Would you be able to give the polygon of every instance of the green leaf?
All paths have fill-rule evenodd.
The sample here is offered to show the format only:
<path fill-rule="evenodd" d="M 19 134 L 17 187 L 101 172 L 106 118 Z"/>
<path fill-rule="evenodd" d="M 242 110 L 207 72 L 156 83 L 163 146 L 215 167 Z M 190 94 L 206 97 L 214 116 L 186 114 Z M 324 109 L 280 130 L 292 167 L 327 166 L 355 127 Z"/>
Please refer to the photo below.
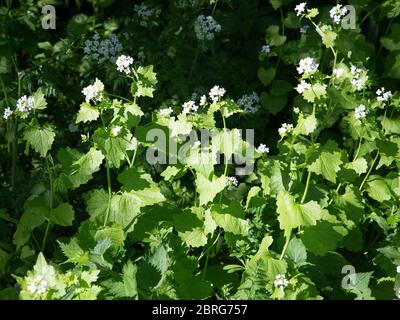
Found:
<path fill-rule="evenodd" d="M 32 108 L 38 110 L 42 110 L 46 108 L 47 107 L 47 103 L 44 95 L 42 92 L 41 88 L 39 88 L 32 96 L 33 100 L 33 104 Z"/>
<path fill-rule="evenodd" d="M 261 103 L 262 107 L 274 115 L 281 111 L 286 106 L 288 99 L 287 95 L 286 94 L 281 96 L 274 96 L 270 95 L 266 92 L 262 92 L 260 98 Z"/>
<path fill-rule="evenodd" d="M 88 122 L 97 120 L 100 115 L 100 113 L 97 109 L 97 108 L 92 106 L 88 103 L 85 102 L 80 105 L 80 109 L 77 116 L 76 123 L 83 122 L 85 123 Z"/>
<path fill-rule="evenodd" d="M 369 196 L 375 200 L 379 202 L 387 201 L 391 199 L 391 193 L 390 189 L 383 178 L 377 175 L 371 175 L 368 180 L 366 185 L 365 188 L 368 193 Z"/>
<path fill-rule="evenodd" d="M 53 128 L 49 126 L 45 126 L 41 128 L 33 126 L 30 126 L 25 129 L 24 138 L 28 144 L 32 146 L 35 151 L 39 153 L 42 157 L 46 157 L 48 151 L 50 150 L 53 143 L 56 135 Z"/>
<path fill-rule="evenodd" d="M 62 203 L 57 207 L 53 209 L 50 209 L 48 217 L 51 222 L 57 225 L 66 226 L 72 226 L 72 223 L 74 219 L 74 210 L 73 208 L 70 204 L 66 203 Z"/>
<path fill-rule="evenodd" d="M 294 133 L 296 135 L 300 134 L 304 135 L 308 135 L 312 133 L 316 130 L 317 126 L 317 120 L 314 114 L 308 115 L 310 116 L 305 116 L 301 113 L 299 116 L 296 127 L 295 126 Z"/>
<path fill-rule="evenodd" d="M 319 28 L 316 29 L 319 35 L 321 36 L 323 44 L 328 48 L 334 47 L 336 36 L 337 38 L 337 33 L 333 31 L 332 30 L 332 26 L 326 25 L 324 25 Z"/>
<path fill-rule="evenodd" d="M 156 74 L 153 70 L 153 65 L 151 65 L 144 67 L 140 66 L 137 71 L 138 79 L 137 81 L 132 83 L 131 92 L 133 96 L 141 97 L 142 96 L 153 97 L 153 93 L 155 89 L 157 82 Z"/>
<path fill-rule="evenodd" d="M 306 248 L 301 240 L 297 238 L 292 238 L 289 243 L 286 252 L 286 256 L 296 264 L 298 265 L 306 262 L 307 258 L 307 255 Z"/>
<path fill-rule="evenodd" d="M 318 153 L 315 153 L 309 162 L 308 170 L 317 174 L 324 176 L 328 180 L 336 184 L 336 175 L 339 170 L 342 163 L 340 152 L 336 143 L 331 140 L 329 140 L 323 147 L 319 148 Z"/>
<path fill-rule="evenodd" d="M 279 34 L 279 26 L 277 25 L 272 25 L 268 27 L 266 31 L 266 38 L 268 42 L 271 46 L 279 46 L 283 45 L 286 41 L 286 36 L 283 36 Z"/>
<path fill-rule="evenodd" d="M 245 220 L 245 215 L 243 209 L 238 202 L 234 201 L 229 206 L 225 205 L 213 205 L 211 208 L 211 213 L 212 217 L 217 225 L 224 229 L 225 232 L 229 232 L 236 235 L 247 236 L 249 229 L 249 224 L 247 220 Z"/>
<path fill-rule="evenodd" d="M 77 238 L 72 238 L 68 244 L 64 244 L 64 243 L 58 241 L 58 242 L 63 253 L 68 259 L 67 261 L 73 263 L 80 265 L 84 265 L 85 264 L 89 261 L 89 257 L 88 252 L 85 252 L 79 245 L 76 239 Z"/>
<path fill-rule="evenodd" d="M 259 79 L 262 83 L 262 84 L 266 86 L 266 85 L 270 84 L 275 77 L 276 72 L 275 69 L 275 68 L 270 67 L 272 68 L 265 69 L 264 67 L 260 67 L 257 74 Z"/>
<path fill-rule="evenodd" d="M 305 100 L 311 103 L 312 103 L 317 99 L 319 99 L 326 96 L 327 90 L 326 91 L 327 85 L 317 82 L 313 84 L 310 89 L 305 89 L 303 93 L 303 96 Z"/>
<path fill-rule="evenodd" d="M 321 220 L 314 226 L 309 227 L 304 229 L 301 239 L 303 243 L 309 251 L 319 256 L 323 256 L 330 251 L 334 251 L 337 247 L 338 243 L 342 240 L 344 235 L 346 235 L 347 231 L 344 227 L 337 223 L 330 222 L 325 220 Z"/>
<path fill-rule="evenodd" d="M 213 176 L 211 181 L 205 177 L 201 174 L 197 174 L 195 182 L 197 191 L 199 195 L 199 202 L 200 206 L 208 203 L 214 199 L 216 195 L 225 189 L 226 185 L 226 177 L 224 176 L 219 177 Z"/>
<path fill-rule="evenodd" d="M 321 219 L 324 210 L 320 207 L 316 201 L 311 201 L 305 204 L 297 204 L 289 193 L 285 191 L 281 191 L 277 197 L 277 212 L 279 215 L 278 220 L 280 224 L 280 228 L 285 231 L 286 238 L 290 233 L 292 229 L 303 226 L 311 226 L 315 225 L 318 220 Z"/>

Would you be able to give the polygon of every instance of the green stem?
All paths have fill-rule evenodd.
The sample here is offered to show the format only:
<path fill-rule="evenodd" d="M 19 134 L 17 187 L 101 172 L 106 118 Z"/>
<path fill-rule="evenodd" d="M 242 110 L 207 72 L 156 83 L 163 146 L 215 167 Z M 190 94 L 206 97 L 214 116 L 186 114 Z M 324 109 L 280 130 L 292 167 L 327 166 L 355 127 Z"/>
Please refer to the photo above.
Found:
<path fill-rule="evenodd" d="M 218 2 L 218 0 L 216 0 L 213 7 L 211 15 L 213 16 L 215 12 Z"/>
<path fill-rule="evenodd" d="M 46 156 L 45 159 L 46 166 L 49 177 L 50 194 L 49 195 L 49 206 L 51 210 L 53 207 L 53 197 L 54 193 L 53 184 L 53 177 L 51 169 L 49 163 L 48 156 Z M 51 221 L 47 220 L 47 224 L 43 240 L 42 243 L 41 250 L 43 253 L 45 249 L 48 236 L 51 225 Z"/>
<path fill-rule="evenodd" d="M 284 256 L 286 251 L 291 238 L 291 231 L 288 237 L 286 237 L 286 239 L 285 244 L 281 253 L 279 260 L 282 260 Z"/>
<path fill-rule="evenodd" d="M 194 60 L 193 60 L 189 75 L 189 80 L 190 80 L 197 64 L 198 58 L 199 58 L 200 48 L 200 44 L 198 43 L 195 53 Z"/>
<path fill-rule="evenodd" d="M 379 155 L 379 151 L 377 151 L 377 153 L 373 160 L 372 164 L 371 165 L 371 166 L 368 171 L 359 188 L 359 191 L 361 191 L 366 181 L 371 173 L 374 166 L 377 160 Z"/>
<path fill-rule="evenodd" d="M 107 179 L 108 199 L 107 210 L 106 215 L 104 221 L 104 226 L 108 225 L 107 224 L 111 208 L 112 189 L 111 186 L 111 176 L 109 163 L 107 158 L 106 156 L 105 162 Z M 104 118 L 102 113 L 101 111 L 100 116 L 102 124 L 104 130 L 106 130 L 106 128 Z"/>
<path fill-rule="evenodd" d="M 360 150 L 363 138 L 360 138 L 357 150 L 353 160 L 354 162 L 358 157 Z"/>
<path fill-rule="evenodd" d="M 308 193 L 310 183 L 312 172 L 310 171 L 308 171 L 306 183 L 305 189 L 301 200 L 300 204 L 303 204 L 305 200 Z"/>

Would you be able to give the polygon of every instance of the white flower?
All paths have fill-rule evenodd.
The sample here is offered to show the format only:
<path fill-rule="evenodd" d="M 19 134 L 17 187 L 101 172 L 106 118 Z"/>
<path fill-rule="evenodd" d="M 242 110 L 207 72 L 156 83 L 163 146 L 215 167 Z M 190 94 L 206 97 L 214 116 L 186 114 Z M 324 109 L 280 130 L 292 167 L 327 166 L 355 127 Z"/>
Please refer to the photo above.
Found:
<path fill-rule="evenodd" d="M 122 55 L 118 57 L 116 62 L 117 68 L 117 70 L 128 75 L 132 72 L 131 71 L 130 67 L 133 63 L 133 58 L 129 56 L 123 55 Z"/>
<path fill-rule="evenodd" d="M 227 91 L 223 88 L 216 85 L 210 90 L 209 95 L 214 104 L 216 104 L 219 100 L 219 99 L 223 97 L 226 92 Z"/>
<path fill-rule="evenodd" d="M 316 63 L 313 58 L 309 57 L 307 57 L 300 60 L 299 65 L 297 68 L 298 73 L 301 74 L 311 74 L 315 73 L 318 69 L 319 64 Z"/>
<path fill-rule="evenodd" d="M 343 68 L 336 68 L 332 70 L 333 77 L 334 75 L 336 78 L 340 78 L 344 75 L 345 71 L 345 69 Z"/>
<path fill-rule="evenodd" d="M 352 76 L 351 83 L 353 86 L 355 90 L 359 91 L 363 89 L 368 79 L 367 70 L 363 68 L 358 68 L 352 65 L 351 68 L 351 72 Z"/>
<path fill-rule="evenodd" d="M 131 142 L 131 144 L 134 151 L 137 147 L 138 143 L 138 142 L 136 138 L 137 137 L 132 137 Z"/>
<path fill-rule="evenodd" d="M 291 124 L 283 123 L 279 129 L 278 128 L 278 133 L 283 135 L 292 131 L 293 129 L 293 125 Z"/>
<path fill-rule="evenodd" d="M 182 113 L 185 115 L 190 113 L 192 112 L 196 112 L 198 110 L 198 106 L 196 105 L 194 101 L 191 100 L 186 102 L 182 105 L 183 109 Z"/>
<path fill-rule="evenodd" d="M 398 265 L 396 269 L 397 273 L 399 273 L 400 275 L 400 265 L 399 266 Z"/>
<path fill-rule="evenodd" d="M 28 291 L 32 294 L 37 294 L 35 293 L 41 294 L 45 293 L 47 290 L 47 286 L 48 282 L 40 275 L 38 275 L 33 278 L 34 279 L 29 279 L 28 282 L 30 282 L 28 286 L 27 287 Z"/>
<path fill-rule="evenodd" d="M 206 95 L 202 95 L 200 98 L 200 106 L 204 106 L 207 102 L 207 98 Z"/>
<path fill-rule="evenodd" d="M 4 110 L 3 118 L 6 120 L 13 114 L 13 111 L 8 107 L 5 109 Z"/>
<path fill-rule="evenodd" d="M 308 30 L 310 26 L 307 24 L 303 25 L 300 29 L 300 33 L 304 34 L 307 33 L 307 29 Z"/>
<path fill-rule="evenodd" d="M 261 53 L 262 52 L 266 54 L 268 54 L 271 50 L 269 45 L 263 45 L 261 49 Z"/>
<path fill-rule="evenodd" d="M 169 116 L 173 113 L 173 109 L 171 107 L 167 107 L 169 108 L 165 108 L 160 110 L 159 111 L 160 116 L 165 117 Z"/>
<path fill-rule="evenodd" d="M 97 60 L 100 64 L 107 60 L 114 63 L 118 54 L 123 50 L 122 46 L 115 34 L 111 34 L 110 38 L 106 39 L 101 39 L 98 33 L 96 33 L 91 40 L 86 40 L 85 42 L 84 53 L 94 60 Z"/>
<path fill-rule="evenodd" d="M 259 110 L 260 106 L 258 103 L 260 102 L 260 99 L 256 92 L 252 92 L 252 93 L 247 95 L 243 95 L 239 100 L 238 98 L 237 104 L 243 108 L 244 108 L 246 112 L 253 113 L 257 112 Z"/>
<path fill-rule="evenodd" d="M 339 4 L 335 6 L 328 12 L 330 13 L 330 17 L 333 19 L 336 24 L 338 24 L 341 22 L 341 18 L 347 14 L 347 8 L 342 6 L 342 5 Z"/>
<path fill-rule="evenodd" d="M 195 21 L 194 28 L 197 40 L 210 40 L 214 39 L 215 35 L 215 33 L 217 33 L 221 31 L 221 26 L 216 22 L 212 16 L 209 16 L 199 15 Z"/>
<path fill-rule="evenodd" d="M 118 126 L 114 126 L 111 130 L 111 132 L 114 137 L 118 136 L 121 130 L 122 130 L 122 126 L 116 125 Z"/>
<path fill-rule="evenodd" d="M 274 282 L 274 286 L 277 287 L 282 288 L 282 289 L 288 286 L 289 283 L 285 276 L 286 275 L 278 274 L 277 274 L 275 279 Z"/>
<path fill-rule="evenodd" d="M 100 80 L 96 78 L 95 83 L 86 87 L 82 90 L 82 92 L 85 96 L 85 99 L 86 103 L 90 103 L 90 100 L 92 100 L 96 102 L 100 102 L 102 99 L 102 93 L 104 89 L 104 85 Z"/>
<path fill-rule="evenodd" d="M 296 6 L 294 10 L 296 11 L 296 15 L 299 16 L 305 12 L 307 3 L 305 2 L 303 2 L 297 5 Z"/>
<path fill-rule="evenodd" d="M 298 85 L 296 88 L 296 89 L 298 92 L 298 93 L 302 94 L 306 89 L 310 89 L 311 88 L 311 84 L 306 82 L 305 80 L 302 80 Z"/>
<path fill-rule="evenodd" d="M 265 146 L 267 145 L 263 144 L 260 144 L 256 149 L 257 152 L 262 154 L 263 153 L 269 153 L 269 148 Z"/>
<path fill-rule="evenodd" d="M 238 186 L 238 181 L 236 177 L 230 176 L 228 177 L 227 178 L 227 184 L 231 186 L 235 186 L 234 187 Z"/>
<path fill-rule="evenodd" d="M 392 96 L 392 95 L 391 91 L 386 91 L 384 87 L 382 87 L 376 91 L 377 96 L 377 100 L 383 102 L 383 101 L 385 102 L 389 100 Z"/>
<path fill-rule="evenodd" d="M 33 103 L 34 101 L 32 97 L 29 97 L 25 95 L 18 99 L 16 106 L 18 111 L 22 113 L 29 112 L 33 107 Z"/>
<path fill-rule="evenodd" d="M 368 110 L 367 110 L 365 105 L 363 104 L 361 104 L 355 109 L 354 114 L 355 118 L 357 119 L 361 119 L 365 118 L 368 113 Z"/>

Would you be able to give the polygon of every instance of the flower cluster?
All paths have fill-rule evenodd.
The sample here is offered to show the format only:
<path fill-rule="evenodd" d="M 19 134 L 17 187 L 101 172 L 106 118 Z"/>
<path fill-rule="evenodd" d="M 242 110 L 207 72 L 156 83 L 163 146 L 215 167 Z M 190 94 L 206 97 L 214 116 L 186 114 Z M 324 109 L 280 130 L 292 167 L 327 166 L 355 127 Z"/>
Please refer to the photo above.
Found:
<path fill-rule="evenodd" d="M 18 99 L 16 106 L 18 111 L 22 113 L 26 113 L 30 111 L 33 107 L 33 103 L 34 101 L 32 97 L 29 97 L 25 95 Z"/>
<path fill-rule="evenodd" d="M 306 57 L 306 58 L 301 59 L 297 68 L 298 73 L 301 74 L 309 75 L 313 74 L 318 70 L 319 64 L 316 63 L 314 59 L 310 57 Z"/>
<path fill-rule="evenodd" d="M 271 49 L 269 45 L 263 45 L 261 49 L 261 52 L 266 54 L 270 53 Z"/>
<path fill-rule="evenodd" d="M 384 87 L 382 87 L 376 91 L 377 96 L 377 100 L 381 102 L 387 102 L 392 96 L 392 95 L 391 91 L 386 91 Z"/>
<path fill-rule="evenodd" d="M 355 118 L 357 119 L 361 119 L 365 118 L 368 113 L 368 110 L 367 110 L 365 105 L 363 104 L 361 104 L 355 109 L 354 114 Z"/>
<path fill-rule="evenodd" d="M 229 176 L 228 178 L 227 176 L 227 184 L 228 186 L 232 186 L 236 187 L 238 186 L 238 182 L 237 178 L 233 176 Z"/>
<path fill-rule="evenodd" d="M 209 91 L 209 95 L 211 99 L 214 104 L 218 103 L 219 99 L 223 97 L 226 92 L 227 91 L 223 88 L 216 85 Z"/>
<path fill-rule="evenodd" d="M 117 70 L 128 75 L 131 73 L 131 69 L 130 67 L 133 63 L 133 58 L 129 56 L 123 55 L 122 55 L 118 57 L 116 62 L 117 68 Z"/>
<path fill-rule="evenodd" d="M 185 115 L 190 113 L 193 112 L 197 112 L 198 108 L 194 101 L 191 100 L 186 102 L 182 105 L 183 109 L 182 113 Z"/>
<path fill-rule="evenodd" d="M 358 68 L 352 65 L 351 68 L 351 72 L 352 76 L 351 83 L 353 86 L 355 90 L 359 91 L 363 89 L 368 79 L 367 70 L 363 68 Z"/>
<path fill-rule="evenodd" d="M 306 7 L 307 3 L 305 2 L 303 2 L 297 5 L 296 6 L 294 10 L 296 11 L 296 15 L 299 16 L 303 14 L 306 10 Z"/>
<path fill-rule="evenodd" d="M 42 294 L 46 292 L 48 283 L 41 275 L 37 275 L 33 277 L 28 279 L 28 283 L 27 287 L 28 291 L 32 294 Z"/>
<path fill-rule="evenodd" d="M 245 95 L 238 99 L 237 104 L 243 108 L 244 108 L 246 112 L 253 113 L 257 112 L 259 110 L 260 106 L 258 103 L 260 102 L 260 99 L 256 92 L 252 92 L 251 94 Z"/>
<path fill-rule="evenodd" d="M 13 112 L 8 106 L 6 109 L 4 109 L 3 117 L 6 121 L 13 113 Z"/>
<path fill-rule="evenodd" d="M 221 25 L 220 25 L 216 22 L 212 16 L 208 16 L 200 15 L 196 20 L 194 26 L 195 33 L 198 40 L 210 40 L 214 39 L 215 35 L 215 33 L 217 33 L 221 31 Z"/>
<path fill-rule="evenodd" d="M 337 68 L 334 68 L 332 71 L 332 75 L 336 78 L 341 78 L 345 73 L 345 69 L 341 67 Z"/>
<path fill-rule="evenodd" d="M 265 144 L 261 144 L 256 148 L 256 152 L 263 154 L 264 153 L 269 153 L 269 150 L 268 146 L 267 148 Z"/>
<path fill-rule="evenodd" d="M 202 95 L 200 98 L 200 106 L 204 106 L 207 102 L 207 98 L 206 95 Z"/>
<path fill-rule="evenodd" d="M 143 3 L 139 4 L 141 5 L 136 5 L 135 4 L 134 9 L 136 12 L 141 21 L 140 20 L 140 25 L 144 27 L 146 27 L 149 25 L 149 21 L 151 17 L 156 18 L 160 15 L 161 11 L 161 9 L 151 9 L 146 5 Z"/>
<path fill-rule="evenodd" d="M 293 129 L 293 125 L 291 124 L 283 123 L 279 129 L 278 128 L 278 133 L 283 135 L 292 131 Z"/>
<path fill-rule="evenodd" d="M 102 93 L 104 89 L 104 85 L 97 77 L 93 85 L 90 85 L 86 87 L 81 92 L 85 95 L 85 99 L 86 103 L 90 103 L 91 100 L 95 102 L 100 102 L 102 99 Z"/>
<path fill-rule="evenodd" d="M 115 126 L 111 129 L 111 133 L 114 137 L 118 136 L 122 129 L 122 126 L 117 125 Z"/>
<path fill-rule="evenodd" d="M 173 109 L 170 107 L 162 109 L 159 110 L 159 115 L 163 117 L 165 117 L 169 116 L 173 113 Z"/>
<path fill-rule="evenodd" d="M 122 46 L 120 42 L 115 34 L 111 34 L 111 37 L 107 39 L 101 39 L 99 34 L 95 33 L 91 40 L 86 40 L 85 42 L 84 53 L 94 60 L 96 60 L 100 63 L 107 61 L 114 63 L 116 60 L 116 58 L 122 50 Z"/>
<path fill-rule="evenodd" d="M 329 11 L 330 16 L 334 21 L 337 25 L 338 24 L 341 22 L 342 17 L 343 17 L 347 14 L 348 10 L 347 8 L 339 4 L 335 6 Z"/>
<path fill-rule="evenodd" d="M 311 84 L 307 82 L 304 80 L 302 80 L 298 85 L 296 88 L 296 89 L 298 92 L 298 93 L 302 94 L 306 89 L 310 89 L 311 88 Z"/>
<path fill-rule="evenodd" d="M 285 276 L 286 275 L 278 274 L 277 274 L 275 279 L 274 282 L 274 287 L 282 288 L 282 289 L 288 286 L 289 283 Z"/>

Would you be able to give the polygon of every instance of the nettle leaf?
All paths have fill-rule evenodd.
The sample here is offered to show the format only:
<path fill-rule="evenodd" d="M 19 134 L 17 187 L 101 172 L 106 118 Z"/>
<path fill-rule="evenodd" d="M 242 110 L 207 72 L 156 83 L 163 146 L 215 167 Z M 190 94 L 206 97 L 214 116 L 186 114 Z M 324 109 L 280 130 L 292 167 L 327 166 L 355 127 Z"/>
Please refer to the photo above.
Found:
<path fill-rule="evenodd" d="M 67 262 L 76 263 L 74 264 L 82 265 L 86 264 L 89 260 L 89 254 L 80 247 L 76 239 L 77 238 L 72 238 L 68 244 L 63 243 L 58 241 L 58 243 L 64 255 L 68 258 Z"/>
<path fill-rule="evenodd" d="M 261 105 L 262 105 L 264 109 L 265 109 L 274 115 L 281 111 L 286 106 L 288 99 L 287 95 L 277 96 L 270 95 L 266 92 L 262 92 L 260 96 Z"/>
<path fill-rule="evenodd" d="M 368 163 L 365 158 L 361 157 L 360 157 L 355 160 L 351 162 L 345 164 L 344 168 L 350 169 L 354 171 L 359 175 L 360 175 L 367 172 L 368 168 Z"/>
<path fill-rule="evenodd" d="M 200 206 L 206 204 L 210 202 L 214 199 L 216 195 L 225 189 L 226 185 L 226 176 L 217 177 L 212 175 L 212 180 L 208 179 L 201 174 L 197 174 L 195 182 L 197 191 L 199 195 L 199 202 Z"/>
<path fill-rule="evenodd" d="M 229 232 L 235 235 L 247 236 L 249 229 L 249 222 L 245 218 L 245 214 L 243 209 L 238 201 L 234 201 L 228 206 L 223 204 L 217 205 L 213 205 L 211 208 L 211 215 L 213 219 L 217 225 L 224 229 L 225 232 Z"/>
<path fill-rule="evenodd" d="M 309 162 L 308 170 L 317 174 L 324 176 L 328 180 L 336 184 L 336 177 L 342 163 L 340 151 L 337 145 L 334 141 L 330 140 L 322 147 L 318 149 L 316 153 L 312 156 Z"/>
<path fill-rule="evenodd" d="M 368 300 L 375 299 L 371 296 L 372 292 L 369 287 L 369 283 L 371 279 L 373 272 L 366 272 L 364 273 L 358 273 L 354 274 L 355 282 L 352 286 L 350 286 L 347 290 L 353 293 L 357 296 L 355 300 Z"/>
<path fill-rule="evenodd" d="M 324 211 L 318 204 L 316 201 L 311 201 L 305 204 L 297 204 L 293 198 L 289 193 L 285 191 L 281 191 L 277 197 L 277 212 L 279 215 L 278 220 L 280 224 L 280 228 L 285 231 L 286 238 L 290 233 L 292 229 L 299 227 L 303 227 L 315 225 L 317 221 L 321 218 Z"/>
<path fill-rule="evenodd" d="M 382 126 L 385 131 L 386 134 L 400 134 L 400 118 L 396 117 L 391 118 L 385 117 L 382 121 Z"/>
<path fill-rule="evenodd" d="M 24 134 L 24 138 L 28 144 L 32 146 L 35 151 L 39 153 L 42 157 L 46 157 L 49 150 L 50 150 L 53 143 L 56 135 L 54 129 L 50 126 L 45 126 L 41 128 L 36 126 L 28 126 L 25 130 Z"/>
<path fill-rule="evenodd" d="M 112 283 L 110 289 L 115 298 L 138 298 L 137 285 L 136 277 L 137 271 L 137 266 L 130 261 L 123 265 L 122 276 L 122 281 L 117 281 Z"/>
<path fill-rule="evenodd" d="M 121 226 L 117 224 L 114 224 L 110 226 L 105 226 L 96 231 L 94 238 L 97 241 L 107 238 L 111 240 L 113 246 L 120 247 L 124 246 L 124 242 L 126 237 L 124 231 Z"/>
<path fill-rule="evenodd" d="M 166 181 L 171 181 L 175 179 L 178 179 L 183 176 L 186 172 L 186 168 L 182 166 L 171 166 L 173 165 L 169 166 L 160 174 Z"/>
<path fill-rule="evenodd" d="M 46 108 L 47 106 L 47 102 L 45 98 L 45 96 L 42 91 L 40 87 L 32 96 L 33 100 L 33 104 L 32 108 L 38 110 L 42 110 Z"/>
<path fill-rule="evenodd" d="M 144 67 L 140 66 L 137 71 L 138 79 L 137 81 L 132 83 L 131 90 L 132 95 L 135 96 L 140 97 L 142 96 L 153 97 L 153 93 L 158 82 L 156 77 L 156 73 L 153 70 L 153 65 L 151 65 Z"/>
<path fill-rule="evenodd" d="M 299 135 L 297 134 L 308 135 L 312 133 L 316 130 L 317 126 L 317 120 L 314 114 L 308 115 L 310 116 L 305 116 L 302 114 L 300 114 L 298 119 L 297 124 L 294 130 L 294 134 Z"/>
<path fill-rule="evenodd" d="M 100 113 L 96 107 L 90 105 L 89 103 L 84 102 L 80 105 L 80 109 L 77 116 L 76 123 L 83 122 L 85 123 L 88 122 L 97 120 L 100 115 Z"/>

